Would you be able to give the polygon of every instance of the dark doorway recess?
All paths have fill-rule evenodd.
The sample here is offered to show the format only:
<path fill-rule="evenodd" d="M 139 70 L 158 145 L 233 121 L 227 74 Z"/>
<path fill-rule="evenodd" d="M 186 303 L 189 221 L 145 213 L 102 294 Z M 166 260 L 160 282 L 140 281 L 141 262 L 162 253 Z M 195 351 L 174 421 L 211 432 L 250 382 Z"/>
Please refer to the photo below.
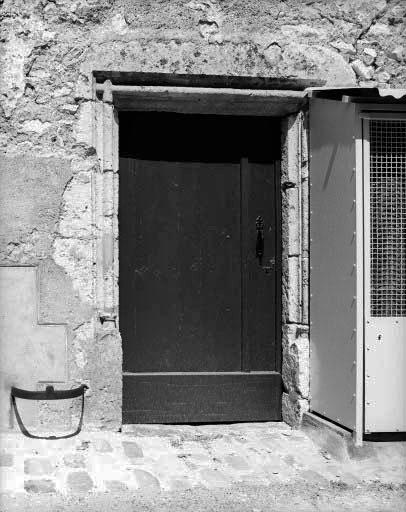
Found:
<path fill-rule="evenodd" d="M 122 112 L 120 116 L 120 190 L 119 194 L 120 306 L 120 327 L 123 343 L 123 423 L 175 423 L 281 420 L 280 268 L 280 224 L 279 185 L 280 131 L 279 121 L 269 118 Z"/>

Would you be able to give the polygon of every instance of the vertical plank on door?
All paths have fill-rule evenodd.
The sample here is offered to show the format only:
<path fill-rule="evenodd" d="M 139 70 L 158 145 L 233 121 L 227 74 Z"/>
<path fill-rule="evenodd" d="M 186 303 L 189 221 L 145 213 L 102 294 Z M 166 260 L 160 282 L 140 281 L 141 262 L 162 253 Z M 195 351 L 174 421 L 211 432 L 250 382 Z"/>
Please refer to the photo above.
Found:
<path fill-rule="evenodd" d="M 278 270 L 278 255 L 276 251 L 278 235 L 278 228 L 276 220 L 277 200 L 275 190 L 275 163 L 256 163 L 243 158 L 241 162 L 242 244 L 242 274 L 243 302 L 242 306 L 243 358 L 242 371 L 261 371 L 274 370 L 278 368 L 276 357 L 278 318 L 277 298 L 276 294 Z M 257 235 L 256 220 L 259 215 L 263 220 L 264 253 L 261 265 L 256 256 L 256 241 Z"/>

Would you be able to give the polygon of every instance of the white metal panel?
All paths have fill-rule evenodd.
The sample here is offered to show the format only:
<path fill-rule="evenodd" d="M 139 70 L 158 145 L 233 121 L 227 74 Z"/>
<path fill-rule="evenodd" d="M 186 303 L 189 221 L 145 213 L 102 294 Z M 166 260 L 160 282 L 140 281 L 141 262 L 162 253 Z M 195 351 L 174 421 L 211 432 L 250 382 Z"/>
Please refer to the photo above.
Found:
<path fill-rule="evenodd" d="M 385 432 L 406 431 L 406 114 L 389 117 L 375 114 L 375 121 L 372 115 L 364 120 L 365 224 L 365 432 Z"/>
<path fill-rule="evenodd" d="M 361 424 L 359 401 L 362 396 L 362 390 L 357 388 L 357 365 L 362 368 L 362 363 L 359 359 L 362 352 L 362 332 L 357 331 L 357 312 L 362 304 L 357 298 L 357 236 L 356 229 L 360 224 L 357 210 L 361 205 L 357 204 L 356 139 L 358 118 L 357 105 L 330 100 L 312 99 L 310 103 L 310 183 L 310 268 L 310 324 L 310 376 L 311 410 L 320 414 L 352 430 Z M 362 233 L 359 233 L 359 240 L 362 244 Z"/>

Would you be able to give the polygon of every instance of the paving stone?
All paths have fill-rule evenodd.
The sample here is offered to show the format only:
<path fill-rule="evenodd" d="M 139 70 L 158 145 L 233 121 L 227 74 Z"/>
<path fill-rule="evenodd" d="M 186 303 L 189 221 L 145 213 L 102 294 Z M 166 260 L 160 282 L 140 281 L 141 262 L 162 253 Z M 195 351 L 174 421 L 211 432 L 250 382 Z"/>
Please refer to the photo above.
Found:
<path fill-rule="evenodd" d="M 125 483 L 118 480 L 105 480 L 104 483 L 107 491 L 112 492 L 123 492 L 127 490 L 129 489 Z"/>
<path fill-rule="evenodd" d="M 55 469 L 55 465 L 47 458 L 29 458 L 24 461 L 24 473 L 32 475 L 42 475 L 51 474 Z"/>
<path fill-rule="evenodd" d="M 151 492 L 155 492 L 160 490 L 160 484 L 157 478 L 150 473 L 146 471 L 138 469 L 135 469 L 134 472 L 135 477 L 140 490 L 145 491 Z"/>
<path fill-rule="evenodd" d="M 122 444 L 125 455 L 131 459 L 134 458 L 139 458 L 143 457 L 143 451 L 141 447 L 135 442 L 131 442 L 123 441 Z"/>
<path fill-rule="evenodd" d="M 283 461 L 288 465 L 291 466 L 295 465 L 296 461 L 296 459 L 290 454 L 283 457 Z"/>
<path fill-rule="evenodd" d="M 192 488 L 192 484 L 188 478 L 176 478 L 171 480 L 170 485 L 170 490 L 173 491 L 184 491 Z"/>
<path fill-rule="evenodd" d="M 107 440 L 103 439 L 98 439 L 93 443 L 96 451 L 101 453 L 112 452 L 113 450 L 110 444 Z"/>
<path fill-rule="evenodd" d="M 239 470 L 246 470 L 250 468 L 250 467 L 247 461 L 244 457 L 238 455 L 232 454 L 225 457 L 225 461 L 234 469 Z"/>
<path fill-rule="evenodd" d="M 210 468 L 205 468 L 200 470 L 199 474 L 203 481 L 210 487 L 223 487 L 230 483 L 231 479 L 226 476 L 225 474 L 218 470 Z"/>
<path fill-rule="evenodd" d="M 75 453 L 71 453 L 64 456 L 63 461 L 66 466 L 74 468 L 84 468 L 85 464 L 83 455 Z"/>
<path fill-rule="evenodd" d="M 312 484 L 316 484 L 329 485 L 329 480 L 322 475 L 316 471 L 308 469 L 304 470 L 300 470 L 297 475 L 302 478 L 307 482 Z"/>
<path fill-rule="evenodd" d="M 28 480 L 24 482 L 24 488 L 27 492 L 32 493 L 52 493 L 56 492 L 55 486 L 55 482 L 49 479 L 39 479 L 37 480 Z"/>
<path fill-rule="evenodd" d="M 342 482 L 348 485 L 348 486 L 360 484 L 362 480 L 355 475 L 349 472 L 344 472 L 339 478 L 341 482 Z"/>
<path fill-rule="evenodd" d="M 89 475 L 86 471 L 80 471 L 76 472 L 72 472 L 68 474 L 67 481 L 67 486 L 70 491 L 74 493 L 76 492 L 79 493 L 90 491 L 93 487 L 93 482 Z"/>
<path fill-rule="evenodd" d="M 81 442 L 77 447 L 76 449 L 79 450 L 83 450 L 83 451 L 88 449 L 90 444 L 90 441 L 81 441 Z"/>
<path fill-rule="evenodd" d="M 0 467 L 9 467 L 13 466 L 14 458 L 12 454 L 8 453 L 0 453 Z"/>

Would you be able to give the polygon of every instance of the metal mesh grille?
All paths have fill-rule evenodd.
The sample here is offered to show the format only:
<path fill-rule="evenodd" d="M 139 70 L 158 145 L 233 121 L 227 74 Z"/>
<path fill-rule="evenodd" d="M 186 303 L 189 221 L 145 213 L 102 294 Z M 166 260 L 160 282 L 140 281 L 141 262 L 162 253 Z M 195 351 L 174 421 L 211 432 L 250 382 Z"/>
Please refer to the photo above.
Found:
<path fill-rule="evenodd" d="M 406 120 L 370 120 L 370 244 L 371 304 L 371 316 L 388 317 L 406 316 Z"/>

